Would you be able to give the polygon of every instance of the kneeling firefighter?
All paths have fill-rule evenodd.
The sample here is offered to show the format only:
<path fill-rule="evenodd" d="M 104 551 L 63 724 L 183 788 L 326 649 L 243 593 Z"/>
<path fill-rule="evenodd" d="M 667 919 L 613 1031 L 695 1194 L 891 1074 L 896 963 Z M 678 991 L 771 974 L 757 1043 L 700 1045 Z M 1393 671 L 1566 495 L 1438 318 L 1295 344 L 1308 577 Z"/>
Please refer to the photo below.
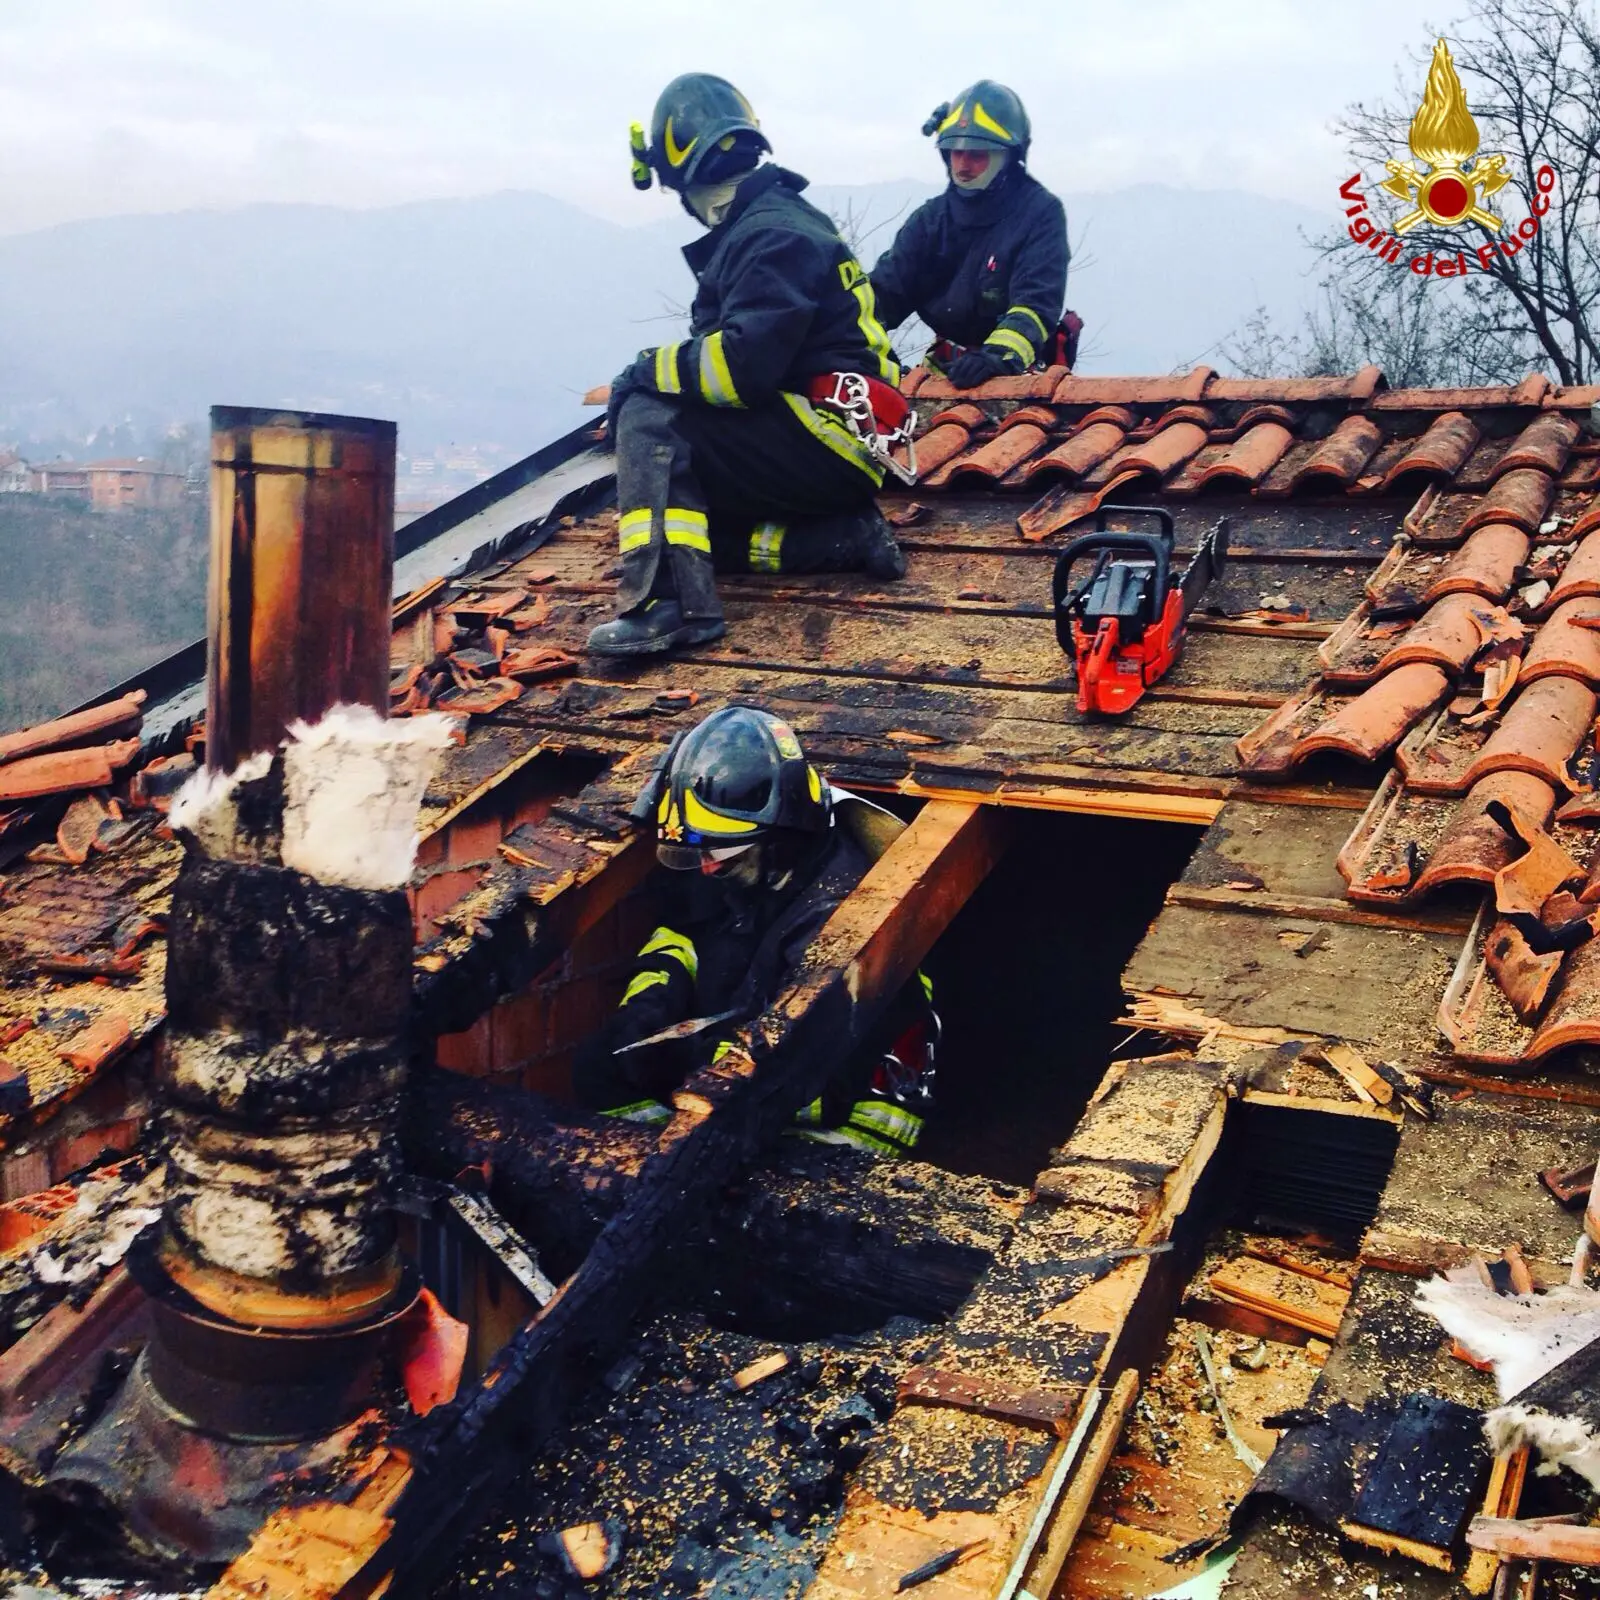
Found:
<path fill-rule="evenodd" d="M 909 443 L 915 418 L 898 390 L 899 368 L 876 312 L 870 282 L 826 215 L 801 198 L 807 180 L 761 158 L 771 148 L 744 96 L 722 78 L 693 72 L 673 80 L 657 101 L 648 145 L 638 124 L 633 129 L 633 181 L 648 189 L 653 173 L 709 231 L 683 251 L 697 281 L 688 339 L 644 351 L 611 385 L 607 427 L 616 450 L 622 569 L 617 618 L 594 629 L 588 649 L 609 656 L 646 654 L 717 638 L 725 631 L 713 570 L 792 572 L 865 570 L 882 579 L 902 577 L 905 561 L 873 500 L 897 444 Z"/>
<path fill-rule="evenodd" d="M 921 130 L 935 139 L 950 182 L 944 192 L 920 206 L 906 221 L 870 275 L 883 323 L 893 330 L 915 312 L 932 330 L 936 339 L 924 359 L 962 389 L 1037 366 L 1074 363 L 1082 319 L 1063 309 L 1070 252 L 1063 204 L 1025 169 L 1032 134 L 1026 111 L 1015 92 L 990 80 L 981 80 L 933 111 Z"/>
<path fill-rule="evenodd" d="M 667 1101 L 688 1075 L 718 1057 L 741 1026 L 767 1008 L 794 976 L 809 943 L 903 826 L 893 815 L 821 780 L 787 724 L 761 710 L 729 706 L 675 738 L 634 808 L 634 819 L 656 825 L 660 862 L 682 873 L 679 909 L 642 945 L 617 1012 L 574 1062 L 575 1087 L 585 1105 L 632 1120 L 664 1123 L 672 1116 Z M 844 1062 L 824 1093 L 796 1118 L 796 1133 L 880 1155 L 907 1154 L 916 1144 L 930 1104 L 938 1024 L 927 980 L 920 973 L 893 1001 L 863 1049 Z"/>

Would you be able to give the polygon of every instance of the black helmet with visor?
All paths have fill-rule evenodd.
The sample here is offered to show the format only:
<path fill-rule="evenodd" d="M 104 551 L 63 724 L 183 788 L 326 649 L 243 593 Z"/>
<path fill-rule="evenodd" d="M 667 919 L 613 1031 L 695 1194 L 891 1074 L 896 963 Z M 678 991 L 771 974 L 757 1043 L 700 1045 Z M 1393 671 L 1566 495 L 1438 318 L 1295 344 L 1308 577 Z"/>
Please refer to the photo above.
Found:
<path fill-rule="evenodd" d="M 830 789 L 806 758 L 792 729 L 780 719 L 755 707 L 722 708 L 676 738 L 663 757 L 631 813 L 636 821 L 655 824 L 661 863 L 679 869 L 699 868 L 706 859 L 723 860 L 781 833 L 799 838 L 825 835 L 833 823 Z"/>

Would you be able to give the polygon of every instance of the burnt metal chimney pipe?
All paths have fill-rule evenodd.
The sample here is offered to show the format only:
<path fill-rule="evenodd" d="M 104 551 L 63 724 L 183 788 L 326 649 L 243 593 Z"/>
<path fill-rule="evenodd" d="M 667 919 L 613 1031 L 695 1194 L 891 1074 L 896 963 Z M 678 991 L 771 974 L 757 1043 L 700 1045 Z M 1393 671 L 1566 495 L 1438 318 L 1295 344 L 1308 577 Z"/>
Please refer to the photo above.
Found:
<path fill-rule="evenodd" d="M 335 704 L 364 704 L 387 716 L 394 553 L 393 522 L 396 428 L 394 422 L 313 413 L 219 406 L 212 410 L 211 557 L 208 603 L 207 766 L 228 773 L 253 753 L 274 750 L 297 718 L 313 723 Z"/>

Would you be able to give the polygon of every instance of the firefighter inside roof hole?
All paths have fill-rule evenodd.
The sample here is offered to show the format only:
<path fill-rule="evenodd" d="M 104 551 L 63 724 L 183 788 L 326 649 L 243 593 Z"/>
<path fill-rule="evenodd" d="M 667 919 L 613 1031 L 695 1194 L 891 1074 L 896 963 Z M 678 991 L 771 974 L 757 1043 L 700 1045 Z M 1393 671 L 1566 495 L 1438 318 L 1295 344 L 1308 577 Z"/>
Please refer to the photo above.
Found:
<path fill-rule="evenodd" d="M 656 831 L 659 861 L 675 871 L 676 906 L 642 946 L 632 966 L 620 1005 L 606 1026 L 580 1050 L 573 1066 L 580 1101 L 607 1114 L 654 1124 L 671 1120 L 670 1096 L 691 1073 L 723 1056 L 741 1027 L 766 1009 L 797 975 L 806 950 L 829 917 L 905 825 L 892 814 L 823 780 L 787 724 L 760 709 L 735 706 L 716 711 L 672 742 L 635 805 L 632 817 Z M 905 1155 L 915 1147 L 930 1106 L 938 1023 L 928 979 L 918 972 L 861 1038 L 845 1045 L 826 1089 L 795 1118 L 795 1134 L 881 1156 Z"/>
<path fill-rule="evenodd" d="M 1070 251 L 1063 205 L 1026 168 L 1032 130 L 1020 97 L 1005 86 L 985 78 L 934 110 L 921 130 L 935 139 L 949 179 L 946 189 L 913 212 L 870 274 L 881 319 L 891 331 L 916 313 L 935 335 L 924 361 L 960 388 L 973 388 L 990 379 L 1051 365 L 1074 365 L 1082 322 L 1073 312 L 1063 312 Z"/>
<path fill-rule="evenodd" d="M 631 131 L 633 181 L 641 189 L 658 180 L 708 232 L 683 250 L 696 282 L 688 337 L 641 353 L 611 384 L 606 428 L 616 451 L 621 571 L 616 617 L 592 630 L 589 651 L 608 656 L 644 655 L 719 638 L 726 629 L 713 575 L 716 570 L 774 573 L 864 570 L 878 579 L 900 578 L 906 563 L 873 498 L 901 443 L 910 443 L 911 412 L 898 390 L 900 371 L 876 310 L 870 281 L 828 217 L 801 197 L 807 180 L 762 158 L 772 149 L 749 103 L 731 83 L 707 73 L 689 73 L 669 83 L 656 104 L 649 139 L 637 123 Z"/>

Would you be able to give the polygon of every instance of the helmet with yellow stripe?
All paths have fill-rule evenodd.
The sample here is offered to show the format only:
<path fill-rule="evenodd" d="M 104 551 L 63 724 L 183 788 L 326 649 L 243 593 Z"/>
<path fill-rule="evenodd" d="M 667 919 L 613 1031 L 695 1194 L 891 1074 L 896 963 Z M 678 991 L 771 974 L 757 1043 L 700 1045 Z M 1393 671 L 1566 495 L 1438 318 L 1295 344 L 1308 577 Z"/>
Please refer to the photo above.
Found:
<path fill-rule="evenodd" d="M 633 175 L 635 186 L 648 189 L 652 169 L 664 188 L 682 193 L 692 185 L 720 184 L 756 166 L 762 152 L 772 150 L 749 102 L 735 86 L 717 75 L 696 72 L 678 76 L 661 92 L 654 109 L 648 145 L 638 124 L 632 129 Z"/>
<path fill-rule="evenodd" d="M 1013 153 L 1019 159 L 1026 159 L 1032 131 L 1023 103 L 1012 90 L 992 80 L 979 80 L 953 100 L 938 106 L 922 126 L 923 134 L 935 137 L 941 154 L 953 150 L 998 149 Z"/>
<path fill-rule="evenodd" d="M 833 822 L 830 788 L 805 756 L 791 727 L 780 719 L 758 708 L 737 706 L 720 709 L 675 738 L 631 812 L 636 821 L 654 823 L 663 852 L 705 852 L 763 842 L 776 833 L 798 836 L 826 834 Z"/>

